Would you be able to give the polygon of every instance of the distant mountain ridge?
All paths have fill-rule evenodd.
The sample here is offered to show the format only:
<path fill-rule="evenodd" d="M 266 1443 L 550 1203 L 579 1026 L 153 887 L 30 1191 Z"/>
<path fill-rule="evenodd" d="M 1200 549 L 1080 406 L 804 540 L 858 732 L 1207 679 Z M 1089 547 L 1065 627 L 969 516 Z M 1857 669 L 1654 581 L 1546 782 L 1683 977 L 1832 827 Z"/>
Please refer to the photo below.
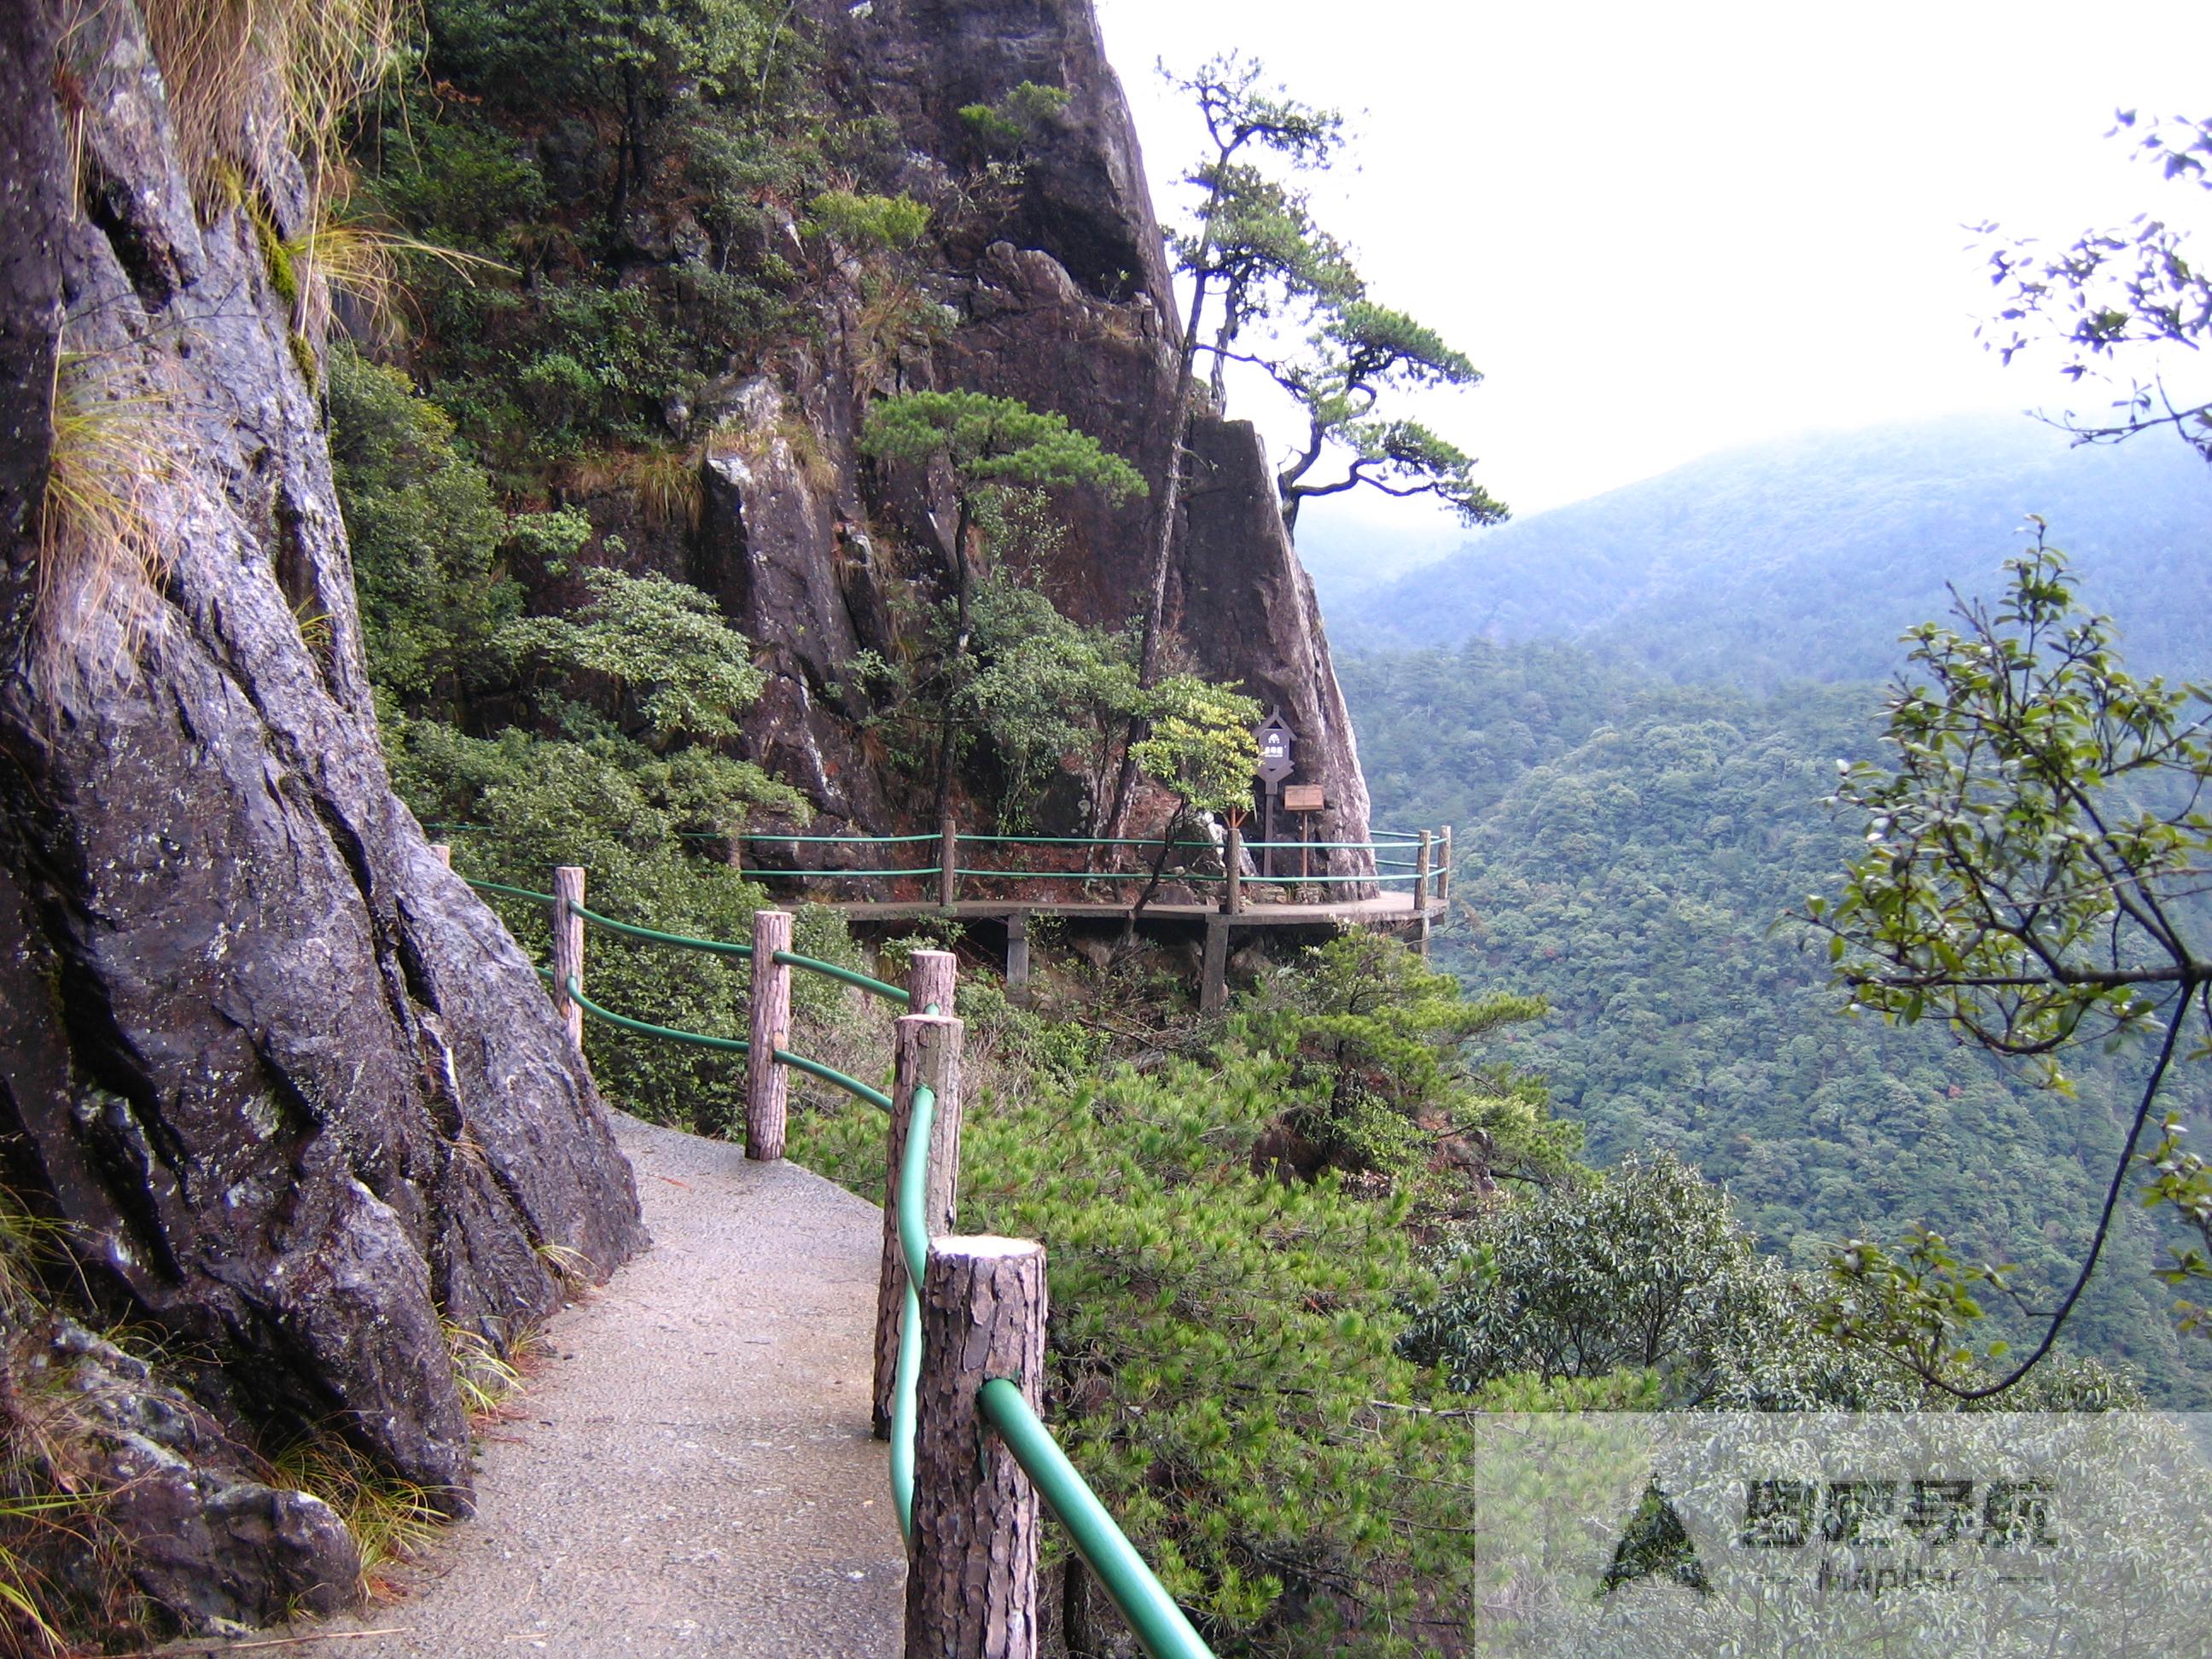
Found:
<path fill-rule="evenodd" d="M 1362 591 L 1321 591 L 1340 653 L 1463 641 L 1574 641 L 1605 660 L 1685 681 L 1751 686 L 1881 678 L 1901 661 L 1898 635 L 1949 607 L 1948 584 L 1970 595 L 1997 592 L 2002 562 L 2023 544 L 2027 514 L 2045 517 L 2051 542 L 2073 554 L 2088 604 L 2117 617 L 2130 665 L 2176 674 L 2212 670 L 2212 471 L 2184 446 L 2150 435 L 2118 447 L 2070 447 L 2065 434 L 2023 416 L 1982 415 L 1798 436 L 1714 455 L 1589 500 L 1517 520 L 1473 540 L 1446 558 Z"/>

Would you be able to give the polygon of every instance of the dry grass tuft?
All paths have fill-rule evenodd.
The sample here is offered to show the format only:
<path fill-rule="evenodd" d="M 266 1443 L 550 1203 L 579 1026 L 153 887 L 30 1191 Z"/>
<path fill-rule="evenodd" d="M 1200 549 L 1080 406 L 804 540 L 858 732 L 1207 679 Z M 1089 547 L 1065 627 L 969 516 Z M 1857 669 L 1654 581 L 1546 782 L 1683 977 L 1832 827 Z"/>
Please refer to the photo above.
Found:
<path fill-rule="evenodd" d="M 264 180 L 278 177 L 286 151 L 300 156 L 314 194 L 343 173 L 338 150 L 345 112 L 393 71 L 412 13 L 412 0 L 141 0 L 149 34 L 161 70 L 189 172 L 205 200 L 218 193 L 222 168 L 229 162 Z"/>
<path fill-rule="evenodd" d="M 125 674 L 171 562 L 149 516 L 154 495 L 175 477 L 173 400 L 127 383 L 95 357 L 64 351 L 58 360 L 52 401 L 50 464 L 42 509 L 33 669 L 50 685 L 62 672 L 65 648 L 105 627 L 112 639 L 106 668 Z"/>
<path fill-rule="evenodd" d="M 389 1601 L 397 1592 L 393 1571 L 420 1556 L 440 1534 L 447 1522 L 431 1488 L 391 1475 L 335 1431 L 325 1431 L 295 1444 L 274 1459 L 274 1477 L 283 1484 L 321 1499 L 337 1513 L 354 1537 L 362 1564 L 358 1590 L 364 1598 Z"/>

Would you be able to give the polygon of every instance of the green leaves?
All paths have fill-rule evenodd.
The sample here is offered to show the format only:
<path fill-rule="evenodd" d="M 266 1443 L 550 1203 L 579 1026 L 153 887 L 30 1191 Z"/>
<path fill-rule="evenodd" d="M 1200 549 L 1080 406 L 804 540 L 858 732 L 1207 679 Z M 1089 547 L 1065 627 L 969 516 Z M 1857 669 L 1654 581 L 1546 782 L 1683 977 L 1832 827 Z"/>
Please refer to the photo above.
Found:
<path fill-rule="evenodd" d="M 661 745 L 680 737 L 711 738 L 735 733 L 737 714 L 757 696 L 765 680 L 750 661 L 749 642 L 724 620 L 711 599 L 699 591 L 656 574 L 640 577 L 596 567 L 582 573 L 590 598 L 572 615 L 526 618 L 511 624 L 502 637 L 507 648 L 519 659 L 536 660 L 548 669 L 609 686 L 614 719 L 634 734 Z"/>
<path fill-rule="evenodd" d="M 2040 539 L 2033 551 L 2007 564 L 2012 584 L 1996 608 L 1960 603 L 1959 631 L 1930 623 L 1910 635 L 1914 678 L 1900 682 L 1887 711 L 1893 770 L 1865 763 L 1845 769 L 1834 805 L 1867 817 L 1866 846 L 1830 911 L 1805 910 L 1807 925 L 1828 931 L 1835 976 L 1859 1005 L 1907 1024 L 1933 1012 L 1995 1052 L 2037 1057 L 2058 1079 L 2058 1055 L 2081 1042 L 2163 1030 L 2087 1259 L 2018 1376 L 2040 1360 L 2098 1260 L 2135 1140 L 2161 1088 L 2181 1028 L 2212 970 L 2197 942 L 2202 881 L 2212 842 L 2194 809 L 2212 770 L 2203 691 L 2135 680 L 2119 665 L 2110 623 L 2075 604 L 2065 556 Z M 1888 1349 L 1927 1379 L 1944 1381 L 1974 1358 L 1954 1334 L 1983 1316 L 1970 1287 L 2002 1282 L 1993 1270 L 1962 1266 L 1939 1234 L 1915 1231 L 1899 1256 L 1856 1242 L 1837 1260 L 1842 1290 L 1829 1317 L 1837 1331 Z M 2147 1201 L 2190 1212 L 2195 1182 L 2178 1152 L 2160 1149 L 2172 1167 L 2151 1183 Z"/>
<path fill-rule="evenodd" d="M 873 404 L 865 420 L 860 446 L 863 453 L 878 459 L 919 465 L 943 456 L 969 490 L 983 483 L 1051 488 L 1084 486 L 1096 489 L 1115 503 L 1147 493 L 1147 484 L 1133 467 L 1054 413 L 1036 411 L 1018 400 L 965 392 L 903 393 Z"/>
<path fill-rule="evenodd" d="M 1887 711 L 1893 770 L 1863 763 L 1844 773 L 1833 801 L 1867 817 L 1866 854 L 1852 866 L 1832 910 L 1804 917 L 1829 933 L 1837 975 L 1862 1005 L 1907 1021 L 1932 1010 L 2000 1052 L 2049 1056 L 2089 1035 L 2144 1029 L 2160 1006 L 2157 989 L 2193 982 L 2203 971 L 2185 934 L 2189 913 L 2180 894 L 2212 842 L 2189 818 L 2192 792 L 2211 774 L 2201 691 L 2136 681 L 2118 665 L 2110 623 L 2075 604 L 2064 555 L 2040 543 L 2031 555 L 2008 563 L 2013 584 L 1996 609 L 1961 605 L 1962 632 L 1929 623 L 1910 635 L 1912 671 L 1928 683 L 1900 682 Z"/>
<path fill-rule="evenodd" d="M 1227 687 L 1189 674 L 1170 677 L 1139 698 L 1148 734 L 1131 748 L 1139 769 L 1176 795 L 1189 811 L 1215 814 L 1245 808 L 1259 754 L 1252 730 L 1261 716 L 1258 702 Z"/>

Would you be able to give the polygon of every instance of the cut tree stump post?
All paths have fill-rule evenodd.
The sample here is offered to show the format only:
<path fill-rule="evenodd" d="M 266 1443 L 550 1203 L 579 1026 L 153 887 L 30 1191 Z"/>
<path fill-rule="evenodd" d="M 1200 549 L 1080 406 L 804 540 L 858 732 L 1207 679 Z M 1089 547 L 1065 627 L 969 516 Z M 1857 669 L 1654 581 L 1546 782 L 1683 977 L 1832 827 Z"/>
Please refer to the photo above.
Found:
<path fill-rule="evenodd" d="M 979 1413 L 978 1390 L 989 1377 L 1014 1382 L 1034 1408 L 1039 1404 L 1046 1314 L 1046 1255 L 1036 1242 L 988 1237 L 952 1237 L 933 1245 L 921 1292 L 922 1365 L 917 1393 L 916 1472 L 906 1599 L 905 1659 L 1034 1659 L 1039 1650 L 1037 1569 L 1041 1506 L 1035 1487 Z"/>
<path fill-rule="evenodd" d="M 775 1058 L 775 1049 L 788 1048 L 791 968 L 775 960 L 775 954 L 790 951 L 793 920 L 790 913 L 763 908 L 753 916 L 745 1154 L 752 1161 L 774 1161 L 781 1158 L 785 1144 L 788 1074 Z"/>
<path fill-rule="evenodd" d="M 940 823 L 940 862 L 939 874 L 939 905 L 948 909 L 956 903 L 957 887 L 957 836 L 954 817 L 948 812 Z"/>
<path fill-rule="evenodd" d="M 949 1016 L 954 1012 L 957 988 L 957 957 L 953 952 L 938 950 L 916 950 L 910 957 L 907 981 L 910 1013 L 926 1013 L 933 1007 L 940 1013 Z"/>
<path fill-rule="evenodd" d="M 552 922 L 556 1004 L 572 1042 L 580 1048 L 584 1016 L 580 1006 L 568 994 L 567 985 L 573 979 L 580 991 L 584 988 L 584 920 L 578 912 L 584 904 L 586 872 L 580 866 L 558 866 L 554 872 L 555 904 Z"/>
<path fill-rule="evenodd" d="M 452 865 L 452 850 L 449 844 L 442 843 L 429 843 L 429 850 L 432 854 L 442 866 L 450 869 Z"/>
<path fill-rule="evenodd" d="M 1432 852 L 1432 832 L 1425 828 L 1421 831 L 1417 859 L 1415 894 L 1417 923 L 1417 948 L 1424 958 L 1428 955 L 1431 927 L 1428 903 Z"/>
<path fill-rule="evenodd" d="M 1006 917 L 1006 983 L 1010 993 L 1026 994 L 1030 976 L 1030 958 L 1025 913 L 1015 911 Z"/>
<path fill-rule="evenodd" d="M 1214 915 L 1206 920 L 1201 980 L 1200 1012 L 1208 1013 L 1218 1012 L 1226 1005 L 1225 982 L 1229 929 L 1224 919 Z"/>
<path fill-rule="evenodd" d="M 1441 830 L 1441 846 L 1437 883 L 1439 906 L 1448 906 L 1453 872 L 1453 827 L 1446 823 Z"/>
<path fill-rule="evenodd" d="M 924 1206 L 925 1228 L 933 1238 L 954 1230 L 957 1192 L 961 1112 L 960 1075 L 963 1023 L 950 1016 L 914 1012 L 896 1022 L 893 1107 L 887 1138 L 882 1255 L 877 1315 L 872 1412 L 874 1437 L 888 1440 L 892 1414 L 897 1355 L 908 1275 L 898 1224 L 901 1176 L 907 1150 L 915 1089 L 927 1084 L 936 1094 Z"/>
<path fill-rule="evenodd" d="M 1225 913 L 1232 915 L 1242 913 L 1243 906 L 1242 879 L 1243 842 L 1241 826 L 1232 823 L 1227 827 L 1224 856 L 1225 875 L 1223 908 Z"/>

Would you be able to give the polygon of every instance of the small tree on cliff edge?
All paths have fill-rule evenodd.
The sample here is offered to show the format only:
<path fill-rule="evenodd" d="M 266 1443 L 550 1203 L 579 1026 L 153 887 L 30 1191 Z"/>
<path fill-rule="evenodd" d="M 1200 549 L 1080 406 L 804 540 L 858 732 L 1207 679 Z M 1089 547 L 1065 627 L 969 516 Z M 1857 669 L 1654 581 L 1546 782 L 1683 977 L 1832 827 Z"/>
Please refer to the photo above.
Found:
<path fill-rule="evenodd" d="M 1307 191 L 1267 172 L 1260 163 L 1268 155 L 1296 173 L 1328 166 L 1342 143 L 1342 117 L 1264 86 L 1258 62 L 1231 52 L 1175 83 L 1198 104 L 1212 149 L 1186 178 L 1200 192 L 1192 228 L 1170 238 L 1177 270 L 1192 285 L 1170 419 L 1172 440 L 1155 516 L 1153 548 L 1140 636 L 1139 683 L 1149 689 L 1160 680 L 1167 575 L 1173 564 L 1200 353 L 1210 353 L 1214 403 L 1222 404 L 1228 362 L 1249 362 L 1267 371 L 1305 410 L 1310 436 L 1277 479 L 1286 526 L 1305 497 L 1367 486 L 1396 496 L 1434 495 L 1473 525 L 1499 521 L 1507 511 L 1472 480 L 1473 459 L 1416 421 L 1377 418 L 1376 403 L 1389 392 L 1414 387 L 1473 385 L 1481 378 L 1468 361 L 1413 318 L 1370 303 L 1346 248 L 1313 220 Z M 1301 350 L 1246 352 L 1238 344 L 1249 325 L 1291 314 L 1314 325 Z M 1137 769 L 1125 758 L 1108 832 L 1121 835 Z M 1311 470 L 1331 450 L 1349 452 L 1341 477 L 1315 483 Z"/>
<path fill-rule="evenodd" d="M 951 653 L 956 665 L 967 655 L 973 592 L 973 562 L 969 550 L 979 504 L 988 491 L 1007 488 L 1092 488 L 1115 504 L 1148 491 L 1146 483 L 1133 466 L 1055 414 L 1034 410 L 1020 401 L 969 392 L 921 392 L 895 396 L 874 405 L 865 421 L 860 445 L 862 453 L 879 461 L 925 466 L 941 460 L 951 471 L 958 507 L 949 551 L 955 577 L 957 619 Z M 948 805 L 956 757 L 957 730 L 949 696 L 940 736 L 937 803 L 940 819 Z"/>
<path fill-rule="evenodd" d="M 2175 1060 L 2185 1053 L 2184 1032 L 2212 1018 L 2212 954 L 2202 907 L 2212 838 L 2203 796 L 2212 780 L 2212 693 L 2132 678 L 2119 665 L 2110 623 L 2076 605 L 2064 556 L 2039 541 L 2033 551 L 2008 563 L 2012 586 L 1997 607 L 1961 602 L 1955 629 L 1930 622 L 1910 634 L 1911 678 L 1901 681 L 1886 711 L 1893 767 L 1844 766 L 1834 804 L 1867 817 L 1866 846 L 1835 899 L 1809 898 L 1802 918 L 1827 935 L 1836 976 L 1858 1006 L 1906 1024 L 1934 1012 L 1984 1049 L 2041 1060 L 2063 1087 L 2057 1060 L 2078 1043 L 2138 1042 L 2151 1050 L 2091 1243 L 2074 1283 L 2054 1309 L 2029 1310 L 2045 1329 L 2027 1358 L 1986 1381 L 2005 1344 L 1968 1345 L 1983 1291 L 2017 1298 L 2007 1267 L 1961 1261 L 1942 1236 L 1916 1228 L 1898 1251 L 1854 1239 L 1832 1263 L 1838 1291 L 1824 1319 L 1832 1333 L 1899 1358 L 1937 1389 L 1966 1400 L 2008 1390 L 2047 1356 L 2096 1267 L 2134 1164 L 2148 1165 L 2143 1204 L 2171 1211 L 2196 1241 L 2176 1251 L 2160 1276 L 2180 1289 L 2212 1282 L 2212 1176 L 2170 1115 L 2160 1144 L 2138 1161 L 2135 1152 Z M 2182 1302 L 2184 1328 L 2202 1328 L 2203 1310 Z"/>

